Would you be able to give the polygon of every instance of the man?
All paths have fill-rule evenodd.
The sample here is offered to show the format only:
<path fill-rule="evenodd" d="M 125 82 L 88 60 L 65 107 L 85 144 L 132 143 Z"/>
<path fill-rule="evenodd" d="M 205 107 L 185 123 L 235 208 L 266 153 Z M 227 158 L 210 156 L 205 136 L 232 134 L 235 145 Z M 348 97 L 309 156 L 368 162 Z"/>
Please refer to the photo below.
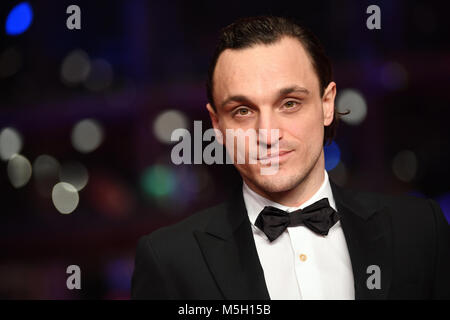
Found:
<path fill-rule="evenodd" d="M 257 145 L 266 149 L 267 155 L 257 157 L 257 163 L 234 163 L 243 180 L 234 198 L 227 202 L 194 215 L 175 225 L 158 230 L 139 240 L 132 283 L 132 298 L 142 299 L 435 299 L 450 298 L 450 238 L 448 224 L 435 201 L 409 197 L 394 197 L 345 189 L 333 183 L 324 168 L 323 144 L 333 138 L 339 114 L 335 110 L 336 85 L 332 80 L 331 66 L 318 41 L 309 31 L 288 19 L 277 17 L 257 17 L 238 20 L 223 30 L 211 64 L 207 86 L 208 100 L 207 108 L 214 127 L 226 137 L 228 130 L 277 130 L 277 136 L 258 136 Z M 275 173 L 267 175 L 261 174 L 261 169 L 267 166 L 267 160 L 278 165 Z M 233 151 L 226 142 L 227 152 Z"/>

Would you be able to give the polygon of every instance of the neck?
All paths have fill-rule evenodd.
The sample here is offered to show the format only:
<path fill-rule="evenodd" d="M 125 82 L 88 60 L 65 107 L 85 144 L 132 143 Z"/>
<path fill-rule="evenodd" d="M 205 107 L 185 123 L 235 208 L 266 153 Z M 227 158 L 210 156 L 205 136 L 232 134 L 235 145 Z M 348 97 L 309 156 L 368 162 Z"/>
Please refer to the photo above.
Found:
<path fill-rule="evenodd" d="M 295 187 L 285 191 L 277 192 L 266 192 L 249 181 L 245 181 L 249 187 L 251 189 L 260 195 L 274 202 L 290 207 L 299 207 L 313 196 L 320 188 L 325 178 L 324 169 L 324 157 L 323 152 L 314 166 L 300 181 Z"/>

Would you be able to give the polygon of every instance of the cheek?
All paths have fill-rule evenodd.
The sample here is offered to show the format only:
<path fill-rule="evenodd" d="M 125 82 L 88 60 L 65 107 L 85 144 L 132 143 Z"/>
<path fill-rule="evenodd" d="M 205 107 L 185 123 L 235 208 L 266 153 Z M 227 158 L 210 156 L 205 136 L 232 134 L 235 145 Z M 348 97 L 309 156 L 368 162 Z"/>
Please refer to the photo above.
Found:
<path fill-rule="evenodd" d="M 284 123 L 284 131 L 285 139 L 291 142 L 296 145 L 297 149 L 304 152 L 309 153 L 317 149 L 322 148 L 323 142 L 323 137 L 324 131 L 322 119 L 320 114 L 316 113 L 312 114 L 304 115 L 301 117 L 299 117 L 293 121 L 289 121 L 288 123 Z"/>
<path fill-rule="evenodd" d="M 305 117 L 294 121 L 284 126 L 285 132 L 290 136 L 304 143 L 310 144 L 309 142 L 313 143 L 318 139 L 319 139 L 323 131 L 323 124 L 320 119 L 321 118 L 315 117 L 316 118 L 311 117 L 307 118 Z"/>

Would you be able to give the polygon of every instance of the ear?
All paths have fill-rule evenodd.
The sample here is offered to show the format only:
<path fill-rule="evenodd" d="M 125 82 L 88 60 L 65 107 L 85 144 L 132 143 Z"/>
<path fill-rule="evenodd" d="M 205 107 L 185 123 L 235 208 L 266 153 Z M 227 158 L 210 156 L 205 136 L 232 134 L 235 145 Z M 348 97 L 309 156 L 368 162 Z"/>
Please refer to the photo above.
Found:
<path fill-rule="evenodd" d="M 206 107 L 209 113 L 210 118 L 214 129 L 219 129 L 219 127 L 218 122 L 219 122 L 216 111 L 215 111 L 210 103 L 207 103 Z"/>
<path fill-rule="evenodd" d="M 334 82 L 330 82 L 330 83 L 325 90 L 322 99 L 322 103 L 324 122 L 324 126 L 326 126 L 330 125 L 333 120 L 334 116 L 334 111 L 336 92 L 336 83 Z"/>
<path fill-rule="evenodd" d="M 214 109 L 210 103 L 207 103 L 206 107 L 209 113 L 210 118 L 212 123 L 212 125 L 216 133 L 216 137 L 217 141 L 221 144 L 223 144 L 223 140 L 222 138 L 223 136 L 219 126 L 219 119 L 217 113 Z"/>

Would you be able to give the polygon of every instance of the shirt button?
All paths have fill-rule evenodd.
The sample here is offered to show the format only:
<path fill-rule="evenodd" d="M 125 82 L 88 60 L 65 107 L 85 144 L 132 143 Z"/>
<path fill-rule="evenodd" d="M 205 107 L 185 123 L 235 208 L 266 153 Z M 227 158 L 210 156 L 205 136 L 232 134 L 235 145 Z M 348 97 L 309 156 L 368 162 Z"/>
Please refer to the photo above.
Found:
<path fill-rule="evenodd" d="M 302 262 L 303 262 L 307 260 L 307 256 L 304 254 L 300 254 L 299 257 Z"/>

